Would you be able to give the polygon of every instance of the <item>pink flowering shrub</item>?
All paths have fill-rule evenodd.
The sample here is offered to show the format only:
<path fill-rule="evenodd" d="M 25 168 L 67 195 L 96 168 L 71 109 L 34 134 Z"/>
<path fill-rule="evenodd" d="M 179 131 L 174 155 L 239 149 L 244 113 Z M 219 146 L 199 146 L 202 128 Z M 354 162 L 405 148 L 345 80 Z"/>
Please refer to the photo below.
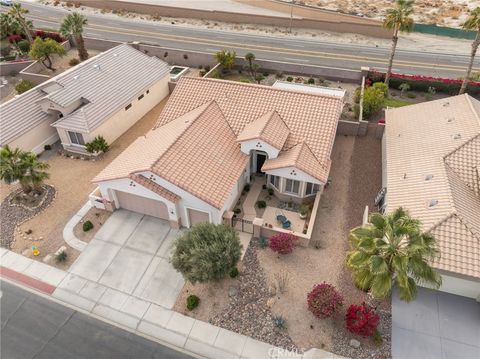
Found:
<path fill-rule="evenodd" d="M 313 289 L 307 296 L 307 302 L 308 308 L 316 317 L 320 319 L 324 319 L 330 317 L 337 311 L 339 307 L 343 305 L 343 297 L 341 296 L 333 285 L 323 282 L 323 283 L 314 285 Z"/>
<path fill-rule="evenodd" d="M 280 233 L 275 235 L 270 238 L 269 245 L 273 251 L 283 255 L 291 253 L 293 251 L 294 243 L 298 238 L 292 234 L 288 233 Z"/>
<path fill-rule="evenodd" d="M 345 317 L 347 330 L 355 334 L 359 335 L 363 337 L 369 337 L 373 335 L 377 332 L 377 327 L 380 321 L 380 317 L 373 308 L 364 303 L 360 305 L 353 304 L 349 306 Z"/>

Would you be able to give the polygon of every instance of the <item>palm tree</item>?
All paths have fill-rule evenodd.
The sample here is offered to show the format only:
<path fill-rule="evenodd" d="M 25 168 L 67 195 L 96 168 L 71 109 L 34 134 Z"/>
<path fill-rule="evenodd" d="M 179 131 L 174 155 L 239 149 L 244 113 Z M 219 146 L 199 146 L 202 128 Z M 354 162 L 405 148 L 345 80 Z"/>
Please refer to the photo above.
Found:
<path fill-rule="evenodd" d="M 81 61 L 88 59 L 88 53 L 85 47 L 84 40 L 82 35 L 83 31 L 83 26 L 87 24 L 87 18 L 84 16 L 76 12 L 73 12 L 65 17 L 60 27 L 60 33 L 65 37 L 73 37 L 77 46 L 78 51 L 78 55 Z"/>
<path fill-rule="evenodd" d="M 44 181 L 50 177 L 48 172 L 45 171 L 50 167 L 48 163 L 38 160 L 37 156 L 31 152 L 26 152 L 22 157 L 22 166 L 24 170 L 24 175 L 22 180 L 26 183 L 31 184 L 31 185 L 36 193 L 42 193 L 42 185 Z"/>
<path fill-rule="evenodd" d="M 25 193 L 30 192 L 31 188 L 27 181 L 26 182 L 24 178 L 25 174 L 25 170 L 23 164 L 24 152 L 18 148 L 12 149 L 7 145 L 0 149 L 0 179 L 9 184 L 19 181 L 22 188 Z"/>
<path fill-rule="evenodd" d="M 221 64 L 225 71 L 226 70 L 231 70 L 235 64 L 236 53 L 234 50 L 230 51 L 226 50 L 221 50 L 215 54 L 215 59 Z"/>
<path fill-rule="evenodd" d="M 256 70 L 255 72 L 253 61 L 255 60 L 255 56 L 253 53 L 249 52 L 245 55 L 245 60 L 248 61 L 249 69 L 251 75 L 254 79 L 256 77 L 255 74 Z"/>
<path fill-rule="evenodd" d="M 347 256 L 347 266 L 352 272 L 352 278 L 357 287 L 363 290 L 368 290 L 375 298 L 384 298 L 390 295 L 393 284 L 398 288 L 400 299 L 408 302 L 416 298 L 417 284 L 427 284 L 437 288 L 441 285 L 441 277 L 428 263 L 439 254 L 435 246 L 435 240 L 431 234 L 422 232 L 419 221 L 410 217 L 408 213 L 400 207 L 390 214 L 384 215 L 377 213 L 370 215 L 368 224 L 350 230 L 349 238 L 351 249 Z"/>
<path fill-rule="evenodd" d="M 15 19 L 8 13 L 0 13 L 0 31 L 3 35 L 18 34 L 22 33 L 22 29 L 20 23 Z"/>
<path fill-rule="evenodd" d="M 12 17 L 14 19 L 18 22 L 23 30 L 23 32 L 26 36 L 29 42 L 31 43 L 33 42 L 33 38 L 31 33 L 32 27 L 32 22 L 25 19 L 24 15 L 28 13 L 29 11 L 21 6 L 22 5 L 18 3 L 14 3 L 8 12 Z"/>
<path fill-rule="evenodd" d="M 399 31 L 404 32 L 410 32 L 412 29 L 414 24 L 413 20 L 410 16 L 413 12 L 413 0 L 396 0 L 396 7 L 387 10 L 386 15 L 383 22 L 383 26 L 388 29 L 393 30 L 392 45 L 389 61 L 389 63 L 385 79 L 385 84 L 389 84 L 390 77 L 392 69 L 393 60 L 395 53 L 398 40 L 398 35 Z"/>
<path fill-rule="evenodd" d="M 472 44 L 472 46 L 469 65 L 468 64 L 467 70 L 460 89 L 459 94 L 463 94 L 466 90 L 473 66 L 474 59 L 476 55 L 477 50 L 480 44 L 480 7 L 478 7 L 471 11 L 470 11 L 469 15 L 467 19 L 463 25 L 464 30 L 472 31 L 476 31 L 476 36 Z"/>

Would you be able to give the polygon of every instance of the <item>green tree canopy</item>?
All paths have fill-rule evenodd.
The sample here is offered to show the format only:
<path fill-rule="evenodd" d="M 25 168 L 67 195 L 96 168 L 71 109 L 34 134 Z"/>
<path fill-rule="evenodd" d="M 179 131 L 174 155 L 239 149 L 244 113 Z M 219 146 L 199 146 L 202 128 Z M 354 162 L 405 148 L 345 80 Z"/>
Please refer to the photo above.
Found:
<path fill-rule="evenodd" d="M 55 54 L 61 56 L 65 55 L 66 52 L 63 46 L 54 40 L 49 38 L 42 39 L 38 36 L 33 43 L 30 50 L 29 55 L 34 59 L 41 61 L 48 69 L 55 70 L 52 66 L 52 61 L 51 56 Z"/>
<path fill-rule="evenodd" d="M 66 37 L 73 37 L 77 46 L 78 54 L 81 61 L 88 59 L 88 53 L 85 47 L 83 36 L 83 29 L 86 24 L 87 26 L 87 18 L 84 16 L 76 12 L 68 14 L 64 19 L 60 27 L 60 34 Z"/>
<path fill-rule="evenodd" d="M 231 70 L 235 64 L 236 53 L 234 50 L 230 51 L 226 50 L 221 50 L 215 54 L 215 59 L 222 65 L 225 70 Z"/>

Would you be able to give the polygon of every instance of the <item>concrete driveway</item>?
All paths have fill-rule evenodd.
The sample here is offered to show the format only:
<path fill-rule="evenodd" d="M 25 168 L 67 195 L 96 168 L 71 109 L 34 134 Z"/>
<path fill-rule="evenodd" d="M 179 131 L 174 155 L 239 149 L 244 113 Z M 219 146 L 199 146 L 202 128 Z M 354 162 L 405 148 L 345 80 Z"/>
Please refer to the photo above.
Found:
<path fill-rule="evenodd" d="M 112 297 L 122 297 L 122 293 L 168 308 L 172 308 L 184 283 L 182 276 L 172 268 L 168 260 L 173 241 L 180 231 L 171 229 L 167 221 L 124 210 L 118 210 L 112 214 L 71 267 L 69 271 L 72 275 L 61 283 L 61 287 L 80 286 L 78 277 L 108 288 L 107 293 L 117 293 Z"/>
<path fill-rule="evenodd" d="M 472 299 L 423 288 L 419 288 L 418 296 L 415 301 L 409 303 L 401 302 L 395 294 L 392 300 L 392 355 L 394 359 L 476 359 L 480 358 L 480 304 Z"/>

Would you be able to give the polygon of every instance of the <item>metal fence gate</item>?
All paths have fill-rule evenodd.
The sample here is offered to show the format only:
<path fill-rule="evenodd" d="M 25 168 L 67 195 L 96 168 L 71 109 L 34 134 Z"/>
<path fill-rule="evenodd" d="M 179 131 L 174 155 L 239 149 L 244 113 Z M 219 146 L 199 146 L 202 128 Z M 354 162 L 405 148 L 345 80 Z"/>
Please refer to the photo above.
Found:
<path fill-rule="evenodd" d="M 243 232 L 253 234 L 253 221 L 235 217 L 233 218 L 232 219 L 232 227 L 237 230 Z"/>

